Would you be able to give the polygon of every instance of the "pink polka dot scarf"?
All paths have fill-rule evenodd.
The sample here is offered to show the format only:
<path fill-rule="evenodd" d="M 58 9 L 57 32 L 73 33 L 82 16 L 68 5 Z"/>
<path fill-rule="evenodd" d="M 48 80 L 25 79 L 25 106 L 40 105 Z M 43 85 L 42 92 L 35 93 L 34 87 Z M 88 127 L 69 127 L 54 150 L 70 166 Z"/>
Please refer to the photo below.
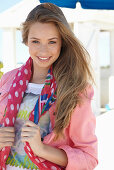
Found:
<path fill-rule="evenodd" d="M 14 126 L 15 120 L 16 120 L 16 116 L 18 112 L 21 102 L 23 98 L 24 93 L 27 87 L 29 81 L 31 77 L 32 71 L 31 72 L 32 65 L 32 61 L 31 56 L 24 65 L 20 68 L 18 70 L 15 77 L 14 78 L 13 82 L 9 91 L 7 107 L 6 107 L 3 119 L 2 120 L 2 126 Z M 45 84 L 33 110 L 30 114 L 29 119 L 30 120 L 37 124 L 41 116 L 45 114 L 48 109 L 49 111 L 49 109 L 55 101 L 56 99 L 56 82 L 52 73 L 52 67 L 51 67 L 48 72 L 48 74 L 46 78 Z M 32 162 L 37 165 L 40 169 L 41 170 L 45 170 L 43 169 L 50 170 L 59 170 L 63 169 L 59 166 L 55 164 L 48 161 L 41 162 L 38 156 L 35 156 L 28 142 L 26 142 L 26 144 L 24 148 L 26 153 Z M 10 147 L 4 147 L 0 152 L 0 170 L 4 170 L 7 168 L 6 167 L 5 163 L 7 159 L 10 152 Z"/>

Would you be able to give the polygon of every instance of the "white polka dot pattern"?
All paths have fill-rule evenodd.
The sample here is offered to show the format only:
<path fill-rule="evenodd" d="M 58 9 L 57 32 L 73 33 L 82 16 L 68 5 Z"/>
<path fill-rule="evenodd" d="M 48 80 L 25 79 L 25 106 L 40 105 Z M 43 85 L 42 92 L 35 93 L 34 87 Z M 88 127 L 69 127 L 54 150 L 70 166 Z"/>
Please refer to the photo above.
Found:
<path fill-rule="evenodd" d="M 22 98 L 24 96 L 24 92 L 22 92 Z"/>
<path fill-rule="evenodd" d="M 14 110 L 14 105 L 12 103 L 10 106 L 11 110 Z"/>
<path fill-rule="evenodd" d="M 26 87 L 28 84 L 28 80 L 26 80 Z"/>
<path fill-rule="evenodd" d="M 16 83 L 15 84 L 14 82 L 13 87 L 16 87 Z"/>
<path fill-rule="evenodd" d="M 8 126 L 9 122 L 9 118 L 6 118 L 6 123 Z"/>
<path fill-rule="evenodd" d="M 43 165 L 46 169 L 47 167 L 44 162 Z"/>
<path fill-rule="evenodd" d="M 28 70 L 26 69 L 25 68 L 24 72 L 27 76 L 28 73 Z"/>
<path fill-rule="evenodd" d="M 1 150 L 4 151 L 5 151 L 5 147 Z"/>
<path fill-rule="evenodd" d="M 8 99 L 11 99 L 11 94 L 9 94 L 8 97 Z"/>
<path fill-rule="evenodd" d="M 18 76 L 21 76 L 21 72 L 20 73 L 19 71 Z"/>
<path fill-rule="evenodd" d="M 4 157 L 4 161 L 7 157 L 7 156 L 6 154 Z"/>
<path fill-rule="evenodd" d="M 16 90 L 15 95 L 17 98 L 18 96 L 18 92 Z"/>
<path fill-rule="evenodd" d="M 51 170 L 57 170 L 57 168 L 53 166 L 52 165 Z"/>
<path fill-rule="evenodd" d="M 19 81 L 20 85 L 23 85 L 23 80 L 21 80 Z"/>
<path fill-rule="evenodd" d="M 12 120 L 12 121 L 14 125 L 15 120 L 14 116 Z"/>
<path fill-rule="evenodd" d="M 38 159 L 34 159 L 39 163 L 40 161 Z"/>
<path fill-rule="evenodd" d="M 17 111 L 19 108 L 19 104 L 17 104 Z"/>

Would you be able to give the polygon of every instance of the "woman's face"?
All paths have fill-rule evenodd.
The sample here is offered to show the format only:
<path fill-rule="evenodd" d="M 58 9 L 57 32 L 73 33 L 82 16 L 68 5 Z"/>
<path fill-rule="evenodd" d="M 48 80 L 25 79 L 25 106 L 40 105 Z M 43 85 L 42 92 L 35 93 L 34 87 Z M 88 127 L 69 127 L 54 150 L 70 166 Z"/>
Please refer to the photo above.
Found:
<path fill-rule="evenodd" d="M 30 55 L 33 60 L 34 68 L 34 70 L 36 66 L 37 70 L 39 68 L 49 69 L 50 66 L 56 61 L 59 56 L 61 48 L 61 43 L 62 45 L 61 38 L 61 37 L 56 26 L 55 27 L 54 23 L 43 23 L 37 22 L 33 24 L 32 24 L 29 30 L 27 46 L 28 46 Z"/>

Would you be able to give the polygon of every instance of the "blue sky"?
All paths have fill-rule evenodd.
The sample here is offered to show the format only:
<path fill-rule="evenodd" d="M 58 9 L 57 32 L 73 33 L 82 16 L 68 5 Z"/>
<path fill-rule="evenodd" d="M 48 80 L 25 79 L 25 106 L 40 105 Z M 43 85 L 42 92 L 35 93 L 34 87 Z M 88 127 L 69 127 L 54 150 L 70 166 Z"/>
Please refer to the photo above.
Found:
<path fill-rule="evenodd" d="M 17 61 L 18 63 L 25 62 L 27 57 L 29 56 L 25 57 L 21 57 L 23 53 L 23 49 L 24 50 L 24 54 L 27 54 L 28 56 L 27 48 L 20 42 L 22 41 L 21 37 L 21 33 L 18 31 L 17 30 L 16 37 L 16 41 L 17 39 L 16 46 L 16 51 Z M 13 6 L 22 1 L 23 0 L 3 0 L 0 6 L 0 13 L 4 11 Z M 0 39 L 0 60 L 0 61 L 4 60 L 2 58 L 2 43 Z M 0 38 L 1 40 L 2 38 L 2 31 L 0 28 Z"/>
<path fill-rule="evenodd" d="M 110 56 L 110 51 L 109 47 L 110 45 L 109 38 L 109 34 L 104 32 L 105 33 L 101 33 L 99 40 L 99 53 L 101 57 L 100 60 L 100 65 L 102 66 L 109 65 L 110 63 L 109 54 Z M 26 47 L 20 42 L 22 41 L 21 37 L 21 33 L 18 31 L 17 30 L 16 37 L 16 51 L 17 63 L 20 63 L 25 62 L 28 57 L 28 51 L 27 47 Z M 0 13 L 4 11 L 18 3 L 22 1 L 23 0 L 3 0 L 0 6 Z M 1 43 L 2 35 L 2 31 L 0 28 L 0 61 L 4 60 L 2 58 L 2 41 Z M 23 52 L 24 50 L 24 54 Z"/>
<path fill-rule="evenodd" d="M 22 0 L 2 0 L 2 2 L 0 6 L 0 12 L 1 12 L 11 7 L 17 3 L 21 1 Z"/>

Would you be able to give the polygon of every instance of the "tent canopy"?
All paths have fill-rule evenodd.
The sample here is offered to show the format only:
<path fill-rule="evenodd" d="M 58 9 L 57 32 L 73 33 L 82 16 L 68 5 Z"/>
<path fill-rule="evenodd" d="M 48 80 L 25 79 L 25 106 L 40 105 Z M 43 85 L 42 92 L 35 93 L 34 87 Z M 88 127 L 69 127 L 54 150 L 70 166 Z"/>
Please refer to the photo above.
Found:
<path fill-rule="evenodd" d="M 80 3 L 82 7 L 82 8 L 87 9 L 101 9 L 114 10 L 114 0 L 40 0 L 41 3 L 48 2 L 52 3 L 60 7 L 73 8 L 77 7 L 76 6 L 76 3 L 79 2 L 80 2 Z"/>

